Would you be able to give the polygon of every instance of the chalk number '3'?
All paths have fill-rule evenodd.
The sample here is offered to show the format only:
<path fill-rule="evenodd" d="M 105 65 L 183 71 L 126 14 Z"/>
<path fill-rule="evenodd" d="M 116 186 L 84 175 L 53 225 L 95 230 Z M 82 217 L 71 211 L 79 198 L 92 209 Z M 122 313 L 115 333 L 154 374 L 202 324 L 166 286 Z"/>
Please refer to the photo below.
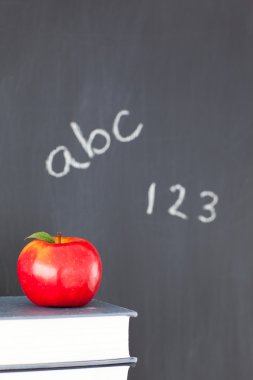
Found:
<path fill-rule="evenodd" d="M 215 220 L 216 216 L 216 212 L 215 207 L 218 202 L 218 196 L 214 193 L 211 191 L 203 191 L 200 193 L 200 197 L 203 198 L 207 197 L 211 198 L 211 202 L 203 206 L 203 209 L 208 211 L 209 213 L 210 211 L 210 216 L 208 217 L 200 215 L 198 218 L 201 222 L 205 223 L 209 223 Z"/>

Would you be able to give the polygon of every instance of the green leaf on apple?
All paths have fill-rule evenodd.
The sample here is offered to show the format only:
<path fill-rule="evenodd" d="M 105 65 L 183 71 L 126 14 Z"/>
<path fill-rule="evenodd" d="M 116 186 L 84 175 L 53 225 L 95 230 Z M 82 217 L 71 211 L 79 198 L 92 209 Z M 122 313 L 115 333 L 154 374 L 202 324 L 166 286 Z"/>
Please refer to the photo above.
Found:
<path fill-rule="evenodd" d="M 42 232 L 38 232 L 34 233 L 31 235 L 25 238 L 25 240 L 28 239 L 35 239 L 45 241 L 49 243 L 55 243 L 55 241 L 53 237 L 49 234 L 45 232 L 41 231 Z"/>

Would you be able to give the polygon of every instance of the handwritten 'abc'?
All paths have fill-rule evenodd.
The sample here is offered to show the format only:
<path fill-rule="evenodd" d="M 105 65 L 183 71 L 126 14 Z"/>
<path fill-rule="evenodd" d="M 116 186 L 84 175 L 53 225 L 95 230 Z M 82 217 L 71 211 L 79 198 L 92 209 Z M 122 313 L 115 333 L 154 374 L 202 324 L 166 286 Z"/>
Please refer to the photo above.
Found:
<path fill-rule="evenodd" d="M 71 122 L 70 126 L 81 146 L 88 156 L 90 160 L 83 162 L 78 162 L 72 155 L 69 150 L 66 146 L 61 145 L 57 147 L 52 151 L 50 153 L 46 161 L 46 170 L 50 175 L 58 178 L 67 175 L 69 172 L 71 167 L 79 169 L 86 169 L 90 167 L 91 161 L 95 155 L 101 155 L 105 153 L 109 148 L 111 143 L 111 139 L 110 135 L 106 130 L 102 129 L 96 129 L 92 131 L 87 139 L 85 139 L 80 128 L 76 122 Z M 136 128 L 130 135 L 126 136 L 122 135 L 119 127 L 120 121 L 123 116 L 127 116 L 131 113 L 127 110 L 121 110 L 116 116 L 113 123 L 112 130 L 115 139 L 121 142 L 126 143 L 132 141 L 138 137 L 142 131 L 143 125 L 141 122 Z M 63 155 L 64 161 L 64 166 L 62 171 L 56 172 L 53 168 L 53 163 L 55 156 L 60 153 L 64 154 Z M 97 136 L 101 136 L 104 140 L 104 145 L 99 148 L 94 147 L 94 141 Z"/>

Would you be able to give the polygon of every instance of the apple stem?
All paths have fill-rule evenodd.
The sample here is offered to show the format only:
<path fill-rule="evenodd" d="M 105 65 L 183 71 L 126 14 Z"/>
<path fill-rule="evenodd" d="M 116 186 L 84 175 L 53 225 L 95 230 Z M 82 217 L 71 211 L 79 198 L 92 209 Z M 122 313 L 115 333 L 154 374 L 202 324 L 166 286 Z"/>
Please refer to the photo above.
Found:
<path fill-rule="evenodd" d="M 61 232 L 57 232 L 57 236 L 58 242 L 57 240 L 58 244 L 61 244 L 61 240 L 62 234 Z"/>

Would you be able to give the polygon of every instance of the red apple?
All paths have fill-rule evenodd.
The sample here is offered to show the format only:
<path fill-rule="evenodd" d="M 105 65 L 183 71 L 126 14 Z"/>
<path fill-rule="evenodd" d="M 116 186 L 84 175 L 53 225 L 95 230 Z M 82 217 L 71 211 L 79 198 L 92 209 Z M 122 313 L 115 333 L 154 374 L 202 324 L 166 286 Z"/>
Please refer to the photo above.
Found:
<path fill-rule="evenodd" d="M 34 303 L 40 306 L 71 307 L 78 307 L 86 304 L 93 298 L 99 287 L 101 281 L 102 271 L 102 266 L 99 254 L 94 246 L 88 241 L 84 239 L 73 237 L 62 237 L 59 232 L 57 238 L 53 237 L 48 234 L 43 232 L 33 234 L 28 238 L 36 238 L 25 246 L 18 257 L 17 268 L 18 277 L 22 288 L 27 297 Z"/>

